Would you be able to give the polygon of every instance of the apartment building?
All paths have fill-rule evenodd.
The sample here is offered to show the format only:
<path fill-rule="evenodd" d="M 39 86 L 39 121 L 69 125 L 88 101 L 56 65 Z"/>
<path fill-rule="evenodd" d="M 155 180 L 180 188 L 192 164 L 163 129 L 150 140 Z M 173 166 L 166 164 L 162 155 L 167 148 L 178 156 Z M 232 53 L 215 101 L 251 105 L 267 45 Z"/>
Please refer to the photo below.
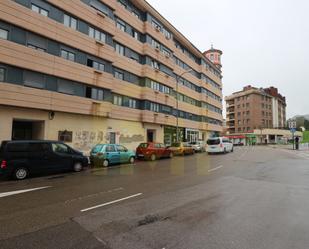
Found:
<path fill-rule="evenodd" d="M 87 151 L 96 143 L 121 143 L 133 149 L 142 141 L 157 141 L 169 144 L 176 140 L 176 127 L 178 123 L 181 140 L 189 140 L 206 139 L 211 133 L 222 131 L 222 98 L 221 51 L 213 48 L 203 53 L 199 50 L 171 24 L 144 0 L 19 0 L 0 0 L 0 140 L 21 139 L 46 139 L 63 141 L 80 150 Z"/>
<path fill-rule="evenodd" d="M 244 87 L 242 91 L 236 92 L 225 98 L 226 102 L 227 124 L 229 134 L 242 133 L 251 133 L 257 129 L 263 129 L 272 128 L 279 129 L 285 127 L 286 119 L 286 99 L 282 95 L 278 93 L 278 89 L 273 87 L 265 88 L 255 88 L 257 87 L 248 86 Z"/>

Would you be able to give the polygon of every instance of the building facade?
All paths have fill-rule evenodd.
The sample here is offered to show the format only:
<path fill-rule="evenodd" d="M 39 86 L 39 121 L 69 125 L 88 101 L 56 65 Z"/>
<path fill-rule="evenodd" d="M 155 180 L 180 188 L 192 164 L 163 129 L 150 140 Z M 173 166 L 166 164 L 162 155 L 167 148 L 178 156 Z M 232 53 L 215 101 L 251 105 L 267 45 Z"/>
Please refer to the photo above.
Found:
<path fill-rule="evenodd" d="M 226 97 L 226 109 L 228 132 L 229 134 L 242 133 L 250 133 L 257 129 L 275 128 L 276 129 L 284 128 L 286 123 L 286 101 L 284 97 L 278 93 L 278 89 L 273 87 L 262 89 L 264 88 L 257 88 L 250 86 L 245 86 L 242 91 L 234 93 L 231 95 Z"/>
<path fill-rule="evenodd" d="M 47 139 L 64 141 L 81 150 L 88 151 L 97 143 L 121 143 L 133 149 L 141 142 L 156 141 L 169 144 L 176 140 L 176 126 L 178 123 L 180 139 L 192 141 L 207 138 L 210 134 L 222 131 L 222 100 L 221 51 L 212 49 L 203 54 L 153 8 L 145 0 L 78 0 L 74 1 L 60 0 L 0 0 L 0 140 L 21 139 Z"/>

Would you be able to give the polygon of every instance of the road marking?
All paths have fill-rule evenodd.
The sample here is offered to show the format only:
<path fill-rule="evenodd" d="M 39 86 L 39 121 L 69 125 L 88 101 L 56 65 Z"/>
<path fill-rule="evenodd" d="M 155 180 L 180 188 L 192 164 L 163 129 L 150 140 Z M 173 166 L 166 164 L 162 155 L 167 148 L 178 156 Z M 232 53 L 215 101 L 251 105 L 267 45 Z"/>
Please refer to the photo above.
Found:
<path fill-rule="evenodd" d="M 212 169 L 208 170 L 209 173 L 214 171 L 218 170 L 224 166 L 221 165 L 217 167 Z"/>
<path fill-rule="evenodd" d="M 16 191 L 12 191 L 8 192 L 0 193 L 0 198 L 1 198 L 14 195 L 20 194 L 33 191 L 40 190 L 52 187 L 50 186 L 46 186 L 42 187 L 29 189 L 20 190 Z"/>
<path fill-rule="evenodd" d="M 120 202 L 126 200 L 137 197 L 143 194 L 141 193 L 140 193 L 126 197 L 120 199 L 105 203 L 95 206 L 91 207 L 81 210 L 81 212 L 85 212 L 95 209 L 109 205 Z"/>

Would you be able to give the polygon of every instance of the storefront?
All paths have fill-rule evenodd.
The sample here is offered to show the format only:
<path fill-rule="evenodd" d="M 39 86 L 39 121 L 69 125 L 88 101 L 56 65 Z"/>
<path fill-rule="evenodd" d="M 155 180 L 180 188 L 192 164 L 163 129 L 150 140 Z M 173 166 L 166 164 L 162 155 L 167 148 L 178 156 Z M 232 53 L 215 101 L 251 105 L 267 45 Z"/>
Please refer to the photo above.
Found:
<path fill-rule="evenodd" d="M 168 146 L 169 146 L 173 143 L 177 141 L 177 128 L 175 127 L 169 126 L 165 126 L 164 129 L 164 144 Z M 185 141 L 186 133 L 185 134 L 185 129 L 179 127 L 178 130 L 179 137 L 179 141 Z"/>
<path fill-rule="evenodd" d="M 236 146 L 241 146 L 246 145 L 246 136 L 242 135 L 232 135 L 230 136 L 225 136 Z"/>

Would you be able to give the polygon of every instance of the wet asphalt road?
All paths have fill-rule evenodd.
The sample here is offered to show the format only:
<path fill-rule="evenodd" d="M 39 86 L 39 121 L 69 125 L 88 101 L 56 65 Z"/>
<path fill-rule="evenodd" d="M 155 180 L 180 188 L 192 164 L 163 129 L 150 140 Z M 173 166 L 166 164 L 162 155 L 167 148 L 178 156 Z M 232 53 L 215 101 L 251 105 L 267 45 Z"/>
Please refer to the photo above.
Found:
<path fill-rule="evenodd" d="M 106 169 L 88 170 L 78 174 L 65 174 L 35 178 L 20 182 L 0 182 L 0 248 L 28 249 L 39 248 L 76 249 L 98 248 L 123 249 L 241 249 L 304 249 L 309 247 L 309 154 L 267 147 L 244 147 L 235 149 L 234 153 L 223 155 L 215 155 L 199 154 L 154 162 L 139 162 L 134 165 L 127 165 Z M 32 188 L 47 187 L 43 189 L 4 197 L 4 193 L 19 190 L 34 189 Z"/>

